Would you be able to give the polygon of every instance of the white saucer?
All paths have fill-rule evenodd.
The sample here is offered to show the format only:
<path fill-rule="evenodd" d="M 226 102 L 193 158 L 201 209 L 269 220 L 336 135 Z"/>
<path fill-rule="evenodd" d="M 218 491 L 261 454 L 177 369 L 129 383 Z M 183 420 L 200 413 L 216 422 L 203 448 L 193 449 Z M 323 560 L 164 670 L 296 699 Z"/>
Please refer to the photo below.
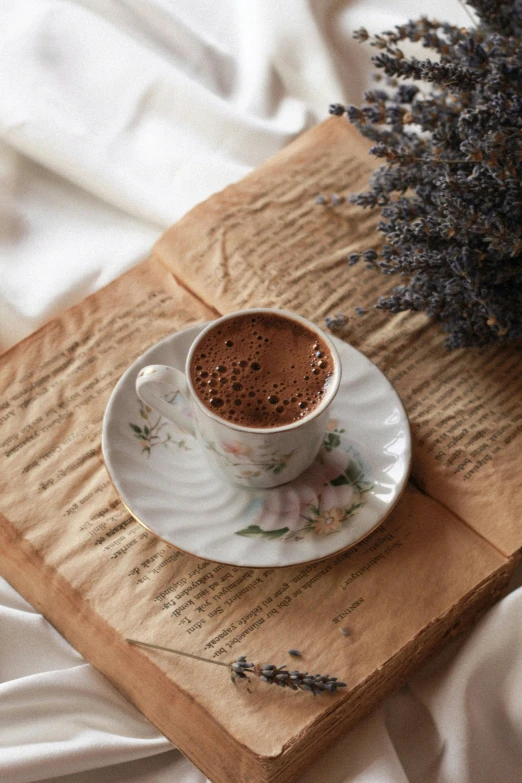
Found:
<path fill-rule="evenodd" d="M 411 449 L 409 422 L 399 397 L 382 372 L 360 352 L 334 337 L 343 366 L 342 386 L 330 408 L 331 415 L 323 447 L 313 466 L 295 480 L 277 489 L 251 490 L 232 485 L 212 470 L 202 448 L 191 435 L 184 433 L 138 401 L 134 383 L 139 370 L 149 364 L 167 364 L 183 370 L 188 349 L 204 324 L 173 334 L 147 351 L 127 370 L 114 389 L 104 416 L 102 443 L 104 459 L 115 489 L 133 516 L 157 536 L 177 548 L 200 558 L 244 567 L 283 567 L 322 559 L 353 545 L 380 524 L 397 502 L 405 486 L 410 469 Z M 231 436 L 230 452 L 239 463 L 243 457 L 240 446 Z"/>

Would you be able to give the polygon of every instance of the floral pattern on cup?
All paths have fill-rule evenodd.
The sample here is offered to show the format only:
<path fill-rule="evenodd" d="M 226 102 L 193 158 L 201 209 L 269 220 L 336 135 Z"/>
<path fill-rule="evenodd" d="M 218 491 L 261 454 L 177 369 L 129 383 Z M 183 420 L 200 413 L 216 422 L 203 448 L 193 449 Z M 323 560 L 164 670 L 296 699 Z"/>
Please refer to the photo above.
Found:
<path fill-rule="evenodd" d="M 189 450 L 190 448 L 187 444 L 185 439 L 176 439 L 172 436 L 171 429 L 171 424 L 160 414 L 154 413 L 151 407 L 146 405 L 138 398 L 139 408 L 139 415 L 142 419 L 141 426 L 135 423 L 128 423 L 135 436 L 140 442 L 142 447 L 142 454 L 148 457 L 154 447 L 161 445 L 165 447 L 172 445 L 176 446 L 182 450 Z M 169 403 L 176 404 L 181 396 L 176 391 L 170 395 L 170 399 L 166 398 Z"/>
<path fill-rule="evenodd" d="M 204 439 L 204 445 L 208 450 L 214 452 L 232 468 L 237 479 L 261 476 L 264 471 L 278 476 L 288 465 L 298 449 L 294 449 L 283 455 L 267 445 L 263 447 L 254 449 L 243 441 L 236 439 L 216 442 Z"/>
<path fill-rule="evenodd" d="M 330 423 L 322 448 L 314 464 L 297 479 L 287 485 L 264 492 L 254 521 L 247 527 L 237 531 L 237 535 L 287 541 L 298 541 L 309 535 L 324 536 L 339 532 L 345 523 L 364 506 L 366 493 L 374 486 L 366 477 L 358 454 L 351 446 L 346 450 L 341 449 L 341 437 L 343 430 L 337 429 Z"/>

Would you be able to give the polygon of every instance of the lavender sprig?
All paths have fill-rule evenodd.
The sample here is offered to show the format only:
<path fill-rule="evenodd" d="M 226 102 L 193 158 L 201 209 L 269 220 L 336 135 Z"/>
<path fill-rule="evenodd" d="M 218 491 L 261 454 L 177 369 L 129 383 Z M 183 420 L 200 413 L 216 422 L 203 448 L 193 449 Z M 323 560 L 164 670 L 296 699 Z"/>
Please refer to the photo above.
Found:
<path fill-rule="evenodd" d="M 247 661 L 246 656 L 241 655 L 230 663 L 223 662 L 198 656 L 193 654 L 132 639 L 125 639 L 131 644 L 173 653 L 204 662 L 227 667 L 233 682 L 237 679 L 248 679 L 253 675 L 263 682 L 281 687 L 289 688 L 294 691 L 300 690 L 309 692 L 315 695 L 325 692 L 335 693 L 338 688 L 346 687 L 346 683 L 340 682 L 337 678 L 318 674 L 312 675 L 307 672 L 287 671 L 286 665 L 277 666 L 272 664 L 258 665 Z"/>
<path fill-rule="evenodd" d="M 292 690 L 304 690 L 316 695 L 326 691 L 335 693 L 338 687 L 346 687 L 346 683 L 340 681 L 335 677 L 317 674 L 313 675 L 306 672 L 288 671 L 286 665 L 277 666 L 272 664 L 257 665 L 247 662 L 246 656 L 240 655 L 230 666 L 234 677 L 245 678 L 252 674 L 258 677 L 263 682 L 281 687 L 286 687 Z"/>

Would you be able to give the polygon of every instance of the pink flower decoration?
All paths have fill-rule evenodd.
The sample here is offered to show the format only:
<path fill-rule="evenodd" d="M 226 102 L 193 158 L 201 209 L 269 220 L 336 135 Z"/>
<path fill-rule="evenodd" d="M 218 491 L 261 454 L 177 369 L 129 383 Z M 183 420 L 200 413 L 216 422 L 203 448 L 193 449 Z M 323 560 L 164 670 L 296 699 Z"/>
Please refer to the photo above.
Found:
<path fill-rule="evenodd" d="M 220 445 L 223 451 L 227 453 L 231 454 L 238 458 L 242 457 L 246 457 L 250 455 L 250 448 L 240 441 L 236 440 L 230 442 L 221 442 Z"/>
<path fill-rule="evenodd" d="M 347 508 L 353 503 L 354 488 L 350 485 L 331 486 L 330 482 L 345 471 L 349 462 L 349 455 L 336 449 L 322 455 L 322 461 L 317 460 L 299 477 L 288 484 L 266 491 L 257 521 L 266 530 L 287 527 L 291 530 L 300 530 L 306 523 L 307 507 L 312 506 L 320 509 Z"/>

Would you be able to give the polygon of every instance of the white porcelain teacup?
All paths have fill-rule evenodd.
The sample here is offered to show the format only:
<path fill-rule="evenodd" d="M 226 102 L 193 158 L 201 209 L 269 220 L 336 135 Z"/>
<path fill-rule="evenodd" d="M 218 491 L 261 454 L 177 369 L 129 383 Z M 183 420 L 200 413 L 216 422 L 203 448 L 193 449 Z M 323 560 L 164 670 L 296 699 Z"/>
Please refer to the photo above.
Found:
<path fill-rule="evenodd" d="M 202 444 L 212 464 L 233 483 L 252 488 L 269 488 L 291 481 L 309 467 L 314 460 L 322 444 L 327 421 L 328 409 L 338 390 L 341 377 L 341 362 L 337 351 L 331 339 L 310 321 L 296 314 L 280 309 L 256 308 L 231 313 L 208 324 L 199 334 L 188 351 L 184 373 L 172 367 L 161 365 L 150 365 L 140 371 L 136 380 L 136 390 L 141 400 L 185 431 L 190 431 Z M 226 328 L 226 323 L 239 316 L 248 315 L 254 318 L 272 314 L 305 327 L 326 345 L 331 366 L 321 401 L 308 412 L 304 412 L 298 420 L 278 426 L 251 427 L 223 417 L 206 405 L 198 395 L 190 370 L 202 341 L 211 333 Z"/>

